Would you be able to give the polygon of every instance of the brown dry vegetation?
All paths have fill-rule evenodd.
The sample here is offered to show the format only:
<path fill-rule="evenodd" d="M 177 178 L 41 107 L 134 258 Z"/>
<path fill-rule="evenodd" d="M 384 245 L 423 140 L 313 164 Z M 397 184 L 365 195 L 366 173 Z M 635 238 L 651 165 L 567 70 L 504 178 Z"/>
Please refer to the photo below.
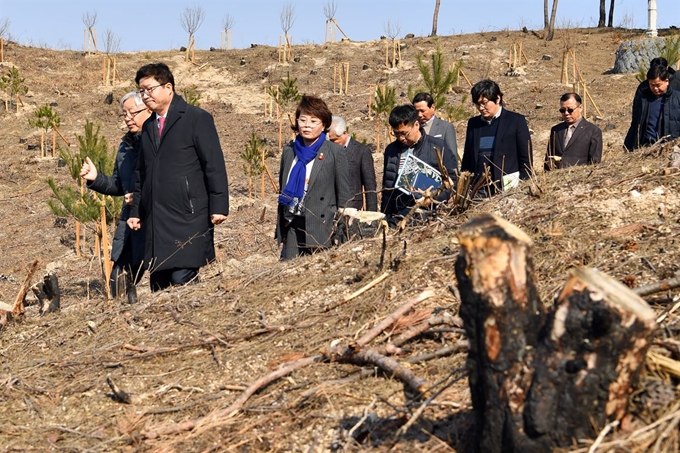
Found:
<path fill-rule="evenodd" d="M 373 368 L 318 361 L 274 382 L 250 398 L 239 412 L 224 413 L 250 383 L 291 361 L 327 352 L 332 344 L 353 342 L 409 299 L 432 287 L 435 293 L 368 345 L 378 347 L 435 311 L 456 314 L 459 303 L 453 266 L 458 250 L 455 228 L 478 212 L 498 212 L 533 237 L 536 280 L 543 301 L 549 305 L 573 266 L 593 266 L 634 287 L 672 277 L 678 272 L 680 205 L 678 173 L 665 171 L 672 146 L 663 145 L 648 153 L 623 154 L 621 150 L 636 82 L 634 75 L 607 75 L 620 39 L 642 36 L 626 30 L 583 30 L 559 31 L 551 44 L 529 34 L 508 31 L 438 38 L 450 62 L 463 58 L 467 75 L 473 82 L 489 76 L 500 83 L 508 107 L 527 116 L 532 129 L 536 161 L 541 163 L 551 125 L 559 120 L 557 99 L 571 88 L 558 83 L 565 42 L 574 45 L 581 70 L 603 117 L 593 120 L 604 130 L 604 161 L 599 166 L 542 174 L 514 190 L 472 208 L 463 215 L 436 219 L 429 226 L 388 235 L 381 269 L 382 238 L 350 243 L 315 256 L 280 264 L 273 236 L 276 197 L 268 183 L 266 200 L 248 198 L 239 155 L 252 130 L 270 141 L 268 167 L 278 172 L 277 119 L 263 119 L 263 89 L 290 71 L 303 92 L 323 95 L 334 112 L 345 117 L 357 138 L 374 142 L 374 121 L 366 115 L 370 84 L 389 82 L 402 92 L 419 78 L 415 57 L 433 51 L 437 41 L 428 37 L 403 40 L 401 68 L 385 70 L 384 41 L 294 46 L 299 63 L 278 64 L 276 48 L 264 47 L 226 52 L 197 52 L 198 65 L 186 64 L 180 52 L 122 54 L 117 57 L 120 80 L 114 88 L 101 86 L 101 57 L 8 45 L 3 69 L 16 64 L 30 89 L 17 113 L 2 111 L 0 195 L 0 302 L 13 303 L 29 264 L 38 257 L 41 271 L 56 271 L 62 290 L 62 311 L 41 317 L 31 304 L 24 317 L 0 330 L 0 444 L 3 451 L 393 451 L 465 451 L 471 415 L 464 352 L 406 362 L 464 340 L 460 325 L 437 327 L 403 345 L 397 360 L 427 382 L 425 398 L 434 397 L 407 430 L 398 431 L 423 404 L 399 381 Z M 200 284 L 151 295 L 144 286 L 137 306 L 104 299 L 96 259 L 91 259 L 92 233 L 87 231 L 83 257 L 75 257 L 73 219 L 60 227 L 45 202 L 51 195 L 45 178 L 70 181 L 66 169 L 25 146 L 39 144 L 39 135 L 26 121 L 38 106 L 56 101 L 63 132 L 72 143 L 87 119 L 99 122 L 113 152 L 123 131 L 116 106 L 103 103 L 111 90 L 115 100 L 131 89 L 136 68 L 152 61 L 166 61 L 175 73 L 178 90 L 194 84 L 202 96 L 200 104 L 215 116 L 230 177 L 233 212 L 217 231 L 218 262 L 204 269 Z M 647 297 L 662 318 L 639 391 L 631 400 L 631 416 L 596 451 L 678 451 L 678 369 L 658 364 L 658 356 L 680 361 L 680 328 L 676 290 Z M 529 60 L 517 77 L 505 77 L 509 50 L 519 40 Z M 332 94 L 334 62 L 350 62 L 349 95 Z M 367 292 L 326 313 L 323 306 L 342 299 L 386 272 L 388 276 Z M 114 401 L 107 378 L 130 395 L 131 405 Z M 462 147 L 466 121 L 455 124 Z M 592 440 L 575 440 L 573 450 L 591 445 Z M 383 160 L 378 152 L 374 157 L 379 175 Z M 463 95 L 452 93 L 448 102 L 459 103 Z"/>

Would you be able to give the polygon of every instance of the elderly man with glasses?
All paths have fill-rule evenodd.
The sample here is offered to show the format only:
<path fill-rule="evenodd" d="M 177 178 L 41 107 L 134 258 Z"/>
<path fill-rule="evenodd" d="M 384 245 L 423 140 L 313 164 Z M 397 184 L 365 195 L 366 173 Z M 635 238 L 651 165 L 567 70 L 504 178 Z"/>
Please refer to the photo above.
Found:
<path fill-rule="evenodd" d="M 461 169 L 475 174 L 474 186 L 479 182 L 481 186 L 476 195 L 480 197 L 488 197 L 498 192 L 516 186 L 520 180 L 528 179 L 532 173 L 532 145 L 527 122 L 524 116 L 504 108 L 503 95 L 497 83 L 488 79 L 475 83 L 471 90 L 472 101 L 480 112 L 479 116 L 471 118 L 468 122 Z"/>
<path fill-rule="evenodd" d="M 382 186 L 381 212 L 385 213 L 389 226 L 394 227 L 410 211 L 419 195 L 414 191 L 410 191 L 408 187 L 398 187 L 398 176 L 404 165 L 407 154 L 411 154 L 435 169 L 440 170 L 436 152 L 440 154 L 443 164 L 451 178 L 455 180 L 458 167 L 458 160 L 455 152 L 449 148 L 443 140 L 427 135 L 418 121 L 418 112 L 413 105 L 408 104 L 395 107 L 391 112 L 388 120 L 396 139 L 386 147 L 384 158 L 384 166 Z M 436 197 L 436 201 L 446 201 L 452 194 L 447 190 Z"/>
<path fill-rule="evenodd" d="M 153 113 L 143 126 L 141 134 L 141 148 L 137 168 L 133 204 L 128 224 L 134 231 L 144 225 L 146 230 L 145 262 L 149 266 L 151 290 L 156 291 L 175 285 L 182 285 L 194 280 L 200 267 L 215 259 L 214 240 L 214 227 L 225 220 L 229 210 L 228 182 L 224 159 L 213 118 L 208 112 L 189 104 L 175 92 L 174 77 L 168 66 L 161 62 L 144 66 L 138 70 L 135 80 L 145 104 Z"/>
<path fill-rule="evenodd" d="M 574 92 L 561 95 L 559 111 L 564 121 L 551 128 L 544 165 L 545 171 L 579 165 L 586 165 L 600 162 L 602 154 L 602 133 L 599 127 L 587 121 L 582 115 L 582 98 Z"/>

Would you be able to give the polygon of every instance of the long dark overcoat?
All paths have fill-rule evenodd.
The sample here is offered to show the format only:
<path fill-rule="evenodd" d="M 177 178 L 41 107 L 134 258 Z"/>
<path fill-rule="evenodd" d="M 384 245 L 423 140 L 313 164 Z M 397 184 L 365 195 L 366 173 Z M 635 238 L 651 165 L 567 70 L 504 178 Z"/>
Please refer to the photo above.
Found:
<path fill-rule="evenodd" d="M 183 268 L 198 268 L 215 259 L 213 226 L 210 219 L 211 214 L 229 214 L 228 182 L 224 158 L 213 118 L 209 113 L 197 107 L 189 105 L 175 93 L 167 114 L 162 136 L 159 140 L 156 114 L 152 114 L 143 126 L 141 137 L 141 150 L 138 162 L 134 201 L 130 216 L 139 218 L 146 229 L 146 245 L 145 262 L 150 263 L 150 271 Z"/>
<path fill-rule="evenodd" d="M 119 146 L 112 176 L 104 175 L 99 171 L 94 181 L 87 182 L 87 187 L 99 193 L 112 196 L 122 196 L 128 193 L 133 193 L 135 185 L 135 173 L 139 152 L 139 136 L 128 132 L 123 138 Z M 142 263 L 144 256 L 144 228 L 136 231 L 131 230 L 126 223 L 130 215 L 131 206 L 123 202 L 112 244 L 111 261 L 118 262 L 125 246 L 130 247 L 131 255 L 131 263 L 123 263 L 135 265 Z"/>

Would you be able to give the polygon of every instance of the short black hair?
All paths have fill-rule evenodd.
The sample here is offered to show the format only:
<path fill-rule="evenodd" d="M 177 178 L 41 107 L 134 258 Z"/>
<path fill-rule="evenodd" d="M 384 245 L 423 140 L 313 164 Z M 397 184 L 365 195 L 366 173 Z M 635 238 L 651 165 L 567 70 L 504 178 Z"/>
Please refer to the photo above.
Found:
<path fill-rule="evenodd" d="M 570 92 L 562 95 L 560 99 L 560 103 L 565 102 L 572 98 L 575 99 L 578 104 L 582 104 L 582 99 L 579 94 L 578 94 L 574 92 Z"/>
<path fill-rule="evenodd" d="M 669 67 L 668 62 L 665 58 L 661 57 L 656 57 L 651 60 L 650 61 L 650 67 L 655 66 L 662 65 L 660 66 Z"/>
<path fill-rule="evenodd" d="M 418 113 L 414 106 L 410 104 L 406 104 L 395 107 L 391 112 L 389 118 L 389 123 L 392 128 L 396 128 L 402 125 L 411 125 L 418 121 Z"/>
<path fill-rule="evenodd" d="M 432 107 L 434 104 L 434 100 L 432 96 L 428 93 L 422 92 L 419 93 L 414 96 L 412 103 L 412 104 L 416 105 L 414 104 L 421 102 L 426 102 L 428 107 Z"/>
<path fill-rule="evenodd" d="M 495 102 L 500 99 L 499 105 L 503 105 L 503 95 L 498 84 L 490 79 L 484 79 L 473 86 L 471 90 L 472 102 L 477 104 L 481 98 L 484 97 L 490 101 Z"/>
<path fill-rule="evenodd" d="M 167 65 L 163 63 L 153 63 L 141 67 L 137 72 L 135 78 L 135 82 L 139 85 L 140 80 L 145 78 L 152 77 L 160 84 L 164 85 L 168 83 L 172 84 L 173 92 L 175 89 L 174 77 L 171 71 Z"/>
<path fill-rule="evenodd" d="M 650 80 L 659 79 L 665 81 L 669 80 L 670 74 L 666 66 L 660 65 L 651 66 L 647 73 L 646 79 Z"/>

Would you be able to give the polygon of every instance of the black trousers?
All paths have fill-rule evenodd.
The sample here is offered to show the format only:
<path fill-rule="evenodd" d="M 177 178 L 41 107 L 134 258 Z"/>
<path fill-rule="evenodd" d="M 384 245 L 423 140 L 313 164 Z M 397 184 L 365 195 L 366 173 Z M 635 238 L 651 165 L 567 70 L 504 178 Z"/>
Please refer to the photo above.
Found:
<path fill-rule="evenodd" d="M 162 290 L 172 286 L 177 286 L 186 284 L 193 280 L 198 275 L 198 268 L 174 268 L 171 269 L 155 271 L 150 273 L 150 283 L 151 291 L 154 292 Z"/>
<path fill-rule="evenodd" d="M 110 282 L 111 294 L 114 298 L 118 296 L 120 292 L 124 295 L 129 285 L 136 285 L 141 279 L 145 270 L 145 266 L 141 263 L 132 263 L 132 254 L 130 240 L 124 246 L 119 259 L 114 264 L 110 278 Z"/>

